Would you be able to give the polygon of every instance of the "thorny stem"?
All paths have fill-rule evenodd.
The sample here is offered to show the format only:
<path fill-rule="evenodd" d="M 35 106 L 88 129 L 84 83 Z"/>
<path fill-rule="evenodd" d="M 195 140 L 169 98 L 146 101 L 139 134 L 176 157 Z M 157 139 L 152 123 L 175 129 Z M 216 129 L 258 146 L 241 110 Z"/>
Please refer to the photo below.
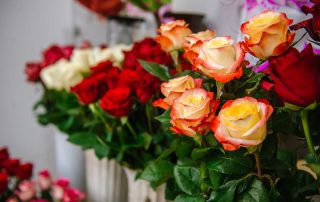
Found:
<path fill-rule="evenodd" d="M 310 132 L 308 121 L 308 111 L 306 110 L 302 110 L 300 111 L 301 119 L 302 123 L 305 136 L 309 152 L 312 154 L 316 154 L 312 141 L 311 137 Z"/>

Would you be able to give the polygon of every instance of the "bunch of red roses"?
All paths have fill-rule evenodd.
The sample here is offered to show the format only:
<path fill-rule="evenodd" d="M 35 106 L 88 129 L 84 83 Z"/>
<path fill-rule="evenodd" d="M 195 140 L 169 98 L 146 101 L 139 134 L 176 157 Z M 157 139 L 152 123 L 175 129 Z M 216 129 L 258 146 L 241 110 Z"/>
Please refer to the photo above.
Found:
<path fill-rule="evenodd" d="M 0 148 L 0 201 L 11 202 L 25 201 L 38 202 L 49 202 L 58 200 L 62 202 L 81 202 L 84 198 L 84 194 L 78 190 L 69 186 L 69 180 L 63 178 L 57 179 L 54 183 L 48 170 L 44 170 L 40 171 L 36 182 L 31 179 L 33 167 L 32 163 L 28 163 L 20 164 L 19 160 L 14 158 L 10 158 L 7 148 Z M 37 184 L 39 188 L 39 193 L 36 185 Z"/>
<path fill-rule="evenodd" d="M 82 80 L 82 82 L 72 88 L 71 91 L 76 94 L 80 102 L 87 105 L 96 102 L 100 100 L 100 107 L 112 115 L 118 117 L 127 116 L 130 112 L 135 100 L 145 105 L 155 94 L 158 90 L 160 84 L 160 80 L 143 69 L 138 60 L 144 60 L 149 62 L 153 62 L 166 65 L 170 65 L 172 62 L 170 56 L 164 52 L 158 44 L 152 38 L 147 38 L 134 44 L 132 50 L 125 52 L 125 56 L 122 67 L 114 67 L 110 61 L 104 61 L 91 68 L 91 75 Z"/>
<path fill-rule="evenodd" d="M 62 46 L 54 45 L 52 45 L 42 52 L 42 60 L 38 62 L 28 62 L 26 65 L 25 69 L 25 73 L 27 77 L 27 80 L 31 82 L 36 82 L 40 81 L 40 73 L 44 68 L 57 62 L 58 60 L 63 59 L 70 59 L 71 56 L 73 51 L 74 47 L 70 45 Z"/>

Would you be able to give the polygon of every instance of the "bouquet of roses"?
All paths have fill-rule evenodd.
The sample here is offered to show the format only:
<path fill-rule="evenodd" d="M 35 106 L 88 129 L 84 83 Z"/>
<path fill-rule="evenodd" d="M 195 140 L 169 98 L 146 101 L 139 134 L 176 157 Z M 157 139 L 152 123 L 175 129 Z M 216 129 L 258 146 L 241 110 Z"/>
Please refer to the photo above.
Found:
<path fill-rule="evenodd" d="M 156 39 L 163 49 L 172 56 L 178 73 L 173 76 L 168 74 L 169 68 L 158 65 L 158 78 L 162 80 L 161 91 L 164 97 L 153 102 L 153 106 L 166 110 L 157 119 L 177 137 L 158 159 L 148 165 L 142 174 L 152 183 L 160 179 L 162 171 L 168 173 L 166 194 L 166 198 L 175 202 L 196 201 L 306 201 L 311 200 L 310 196 L 319 194 L 320 158 L 318 149 L 320 128 L 318 123 L 320 112 L 317 104 L 320 100 L 320 56 L 310 43 L 300 52 L 293 45 L 295 33 L 287 29 L 293 21 L 284 14 L 268 10 L 252 18 L 241 26 L 241 32 L 246 35 L 244 41 L 236 42 L 229 36 L 217 37 L 215 32 L 209 30 L 192 34 L 185 22 L 180 20 L 164 24 L 159 29 L 160 34 Z M 314 1 L 314 6 L 307 11 L 315 17 L 292 28 L 305 27 L 315 41 L 320 39 L 315 36 L 319 33 L 318 13 L 319 1 Z M 177 164 L 164 171 L 162 167 L 152 166 L 160 162 L 171 161 L 172 158 L 177 159 Z M 193 70 L 181 71 L 181 55 L 192 64 Z M 255 65 L 251 65 L 244 57 L 247 52 L 259 60 Z"/>
<path fill-rule="evenodd" d="M 50 173 L 46 170 L 40 171 L 36 182 L 31 179 L 33 167 L 33 164 L 29 163 L 20 163 L 19 159 L 15 158 L 10 158 L 7 148 L 0 148 L 0 201 L 11 202 L 26 201 L 35 202 L 52 202 L 56 201 L 67 202 L 79 202 L 84 200 L 84 194 L 77 189 L 73 188 L 69 186 L 70 183 L 68 179 L 60 178 L 53 182 Z"/>

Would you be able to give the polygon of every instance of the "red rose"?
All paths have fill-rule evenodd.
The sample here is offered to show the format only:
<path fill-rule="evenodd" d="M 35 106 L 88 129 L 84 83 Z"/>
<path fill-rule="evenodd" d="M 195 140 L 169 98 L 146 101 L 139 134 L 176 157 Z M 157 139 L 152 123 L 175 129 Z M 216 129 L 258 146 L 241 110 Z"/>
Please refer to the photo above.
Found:
<path fill-rule="evenodd" d="M 320 55 L 314 55 L 312 47 L 310 44 L 300 53 L 296 48 L 291 48 L 283 54 L 277 57 L 271 57 L 269 60 L 269 66 L 264 72 L 272 77 L 272 82 L 264 81 L 262 83 L 262 87 L 267 90 L 273 88 L 280 98 L 285 102 L 304 107 L 309 105 L 316 101 L 320 101 Z"/>
<path fill-rule="evenodd" d="M 130 69 L 126 69 L 122 71 L 120 75 L 119 80 L 120 85 L 123 84 L 127 86 L 129 86 L 133 88 L 134 88 L 136 81 L 137 83 L 140 78 L 141 78 L 139 74 L 135 71 Z"/>
<path fill-rule="evenodd" d="M 30 179 L 32 175 L 33 167 L 34 166 L 30 163 L 26 163 L 22 164 L 17 168 L 15 173 L 18 179 L 19 178 L 21 180 Z"/>
<path fill-rule="evenodd" d="M 9 157 L 9 153 L 7 149 L 8 148 L 2 147 L 4 148 L 0 148 L 0 163 L 1 163 L 8 159 Z"/>
<path fill-rule="evenodd" d="M 44 66 L 47 66 L 53 64 L 59 60 L 63 58 L 66 59 L 70 59 L 71 56 L 74 48 L 73 46 L 69 46 L 61 47 L 57 45 L 52 45 L 42 53 L 43 55 L 44 62 Z"/>
<path fill-rule="evenodd" d="M 7 190 L 8 184 L 8 176 L 6 172 L 0 171 L 0 196 L 1 194 L 1 193 Z"/>
<path fill-rule="evenodd" d="M 139 80 L 136 86 L 136 94 L 140 102 L 144 104 L 147 103 L 160 88 L 160 85 L 161 81 L 157 78 L 151 75 L 152 74 L 145 73 Z"/>
<path fill-rule="evenodd" d="M 129 87 L 118 87 L 112 89 L 107 92 L 101 100 L 100 105 L 102 109 L 103 109 L 112 115 L 118 117 L 127 116 L 129 113 L 132 107 L 132 100 L 131 96 L 130 89 Z"/>
<path fill-rule="evenodd" d="M 92 74 L 105 73 L 109 71 L 113 66 L 112 62 L 110 61 L 104 61 L 97 64 L 97 65 L 91 68 Z"/>
<path fill-rule="evenodd" d="M 107 84 L 106 80 L 107 78 L 107 74 L 105 73 L 100 73 L 88 77 L 82 80 L 82 82 L 71 88 L 71 92 L 75 93 L 81 103 L 88 105 L 98 100 L 104 95 L 107 90 Z"/>
<path fill-rule="evenodd" d="M 2 165 L 5 170 L 6 170 L 9 175 L 14 175 L 16 171 L 16 170 L 19 166 L 20 165 L 20 161 L 17 159 L 6 159 L 8 160 L 4 161 Z"/>
<path fill-rule="evenodd" d="M 308 14 L 312 14 L 313 16 L 314 17 L 304 21 L 303 21 L 290 27 L 291 29 L 296 30 L 303 28 L 308 32 L 311 38 L 317 41 L 320 41 L 320 0 L 312 0 L 310 1 L 316 4 L 311 7 L 305 6 L 302 7 L 302 11 L 307 15 Z"/>
<path fill-rule="evenodd" d="M 39 63 L 34 63 L 30 62 L 32 63 L 27 63 L 25 67 L 25 73 L 27 76 L 27 80 L 31 82 L 35 82 L 39 81 L 40 77 L 40 73 L 43 68 L 41 64 Z"/>
<path fill-rule="evenodd" d="M 109 1 L 101 0 L 79 0 L 77 1 L 86 7 L 90 10 L 98 14 L 105 16 L 113 16 L 118 14 L 118 13 L 122 8 L 124 4 L 123 3 L 121 0 L 107 0 Z"/>

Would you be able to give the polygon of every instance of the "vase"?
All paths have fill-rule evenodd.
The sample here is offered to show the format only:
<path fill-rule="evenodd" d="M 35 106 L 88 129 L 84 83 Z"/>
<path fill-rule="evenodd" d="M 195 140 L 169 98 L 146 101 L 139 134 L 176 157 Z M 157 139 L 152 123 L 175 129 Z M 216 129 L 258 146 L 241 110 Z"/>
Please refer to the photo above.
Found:
<path fill-rule="evenodd" d="M 136 175 L 136 171 L 132 170 L 128 168 L 124 168 L 125 174 L 126 172 L 128 187 L 128 198 L 127 202 L 166 202 L 165 197 L 165 185 L 160 185 L 162 186 L 158 187 L 156 191 L 152 189 L 148 181 L 143 180 L 139 179 L 135 179 Z"/>
<path fill-rule="evenodd" d="M 118 164 L 115 160 L 109 160 L 105 158 L 100 160 L 96 157 L 93 150 L 89 150 L 85 152 L 85 159 L 86 179 L 87 201 L 94 202 L 127 202 L 127 187 L 126 176 L 122 168 Z"/>

